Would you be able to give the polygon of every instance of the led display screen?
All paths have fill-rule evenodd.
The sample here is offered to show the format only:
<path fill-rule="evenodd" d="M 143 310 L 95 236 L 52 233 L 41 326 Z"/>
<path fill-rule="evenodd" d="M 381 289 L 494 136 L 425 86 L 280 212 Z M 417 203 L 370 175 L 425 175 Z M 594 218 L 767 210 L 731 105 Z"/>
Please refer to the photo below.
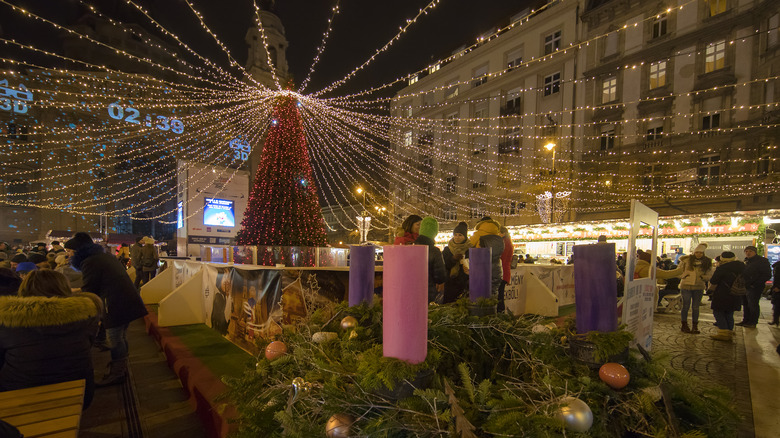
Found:
<path fill-rule="evenodd" d="M 177 229 L 183 228 L 183 201 L 179 201 L 177 204 Z"/>
<path fill-rule="evenodd" d="M 204 225 L 231 227 L 235 227 L 235 218 L 234 201 L 214 198 L 205 198 L 204 217 Z"/>

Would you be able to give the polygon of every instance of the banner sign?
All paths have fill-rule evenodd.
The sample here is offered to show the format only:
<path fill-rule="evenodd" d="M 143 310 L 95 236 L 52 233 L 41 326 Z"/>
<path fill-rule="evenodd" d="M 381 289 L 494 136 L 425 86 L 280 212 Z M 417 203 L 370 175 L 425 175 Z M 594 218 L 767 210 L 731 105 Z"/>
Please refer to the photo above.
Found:
<path fill-rule="evenodd" d="M 224 245 L 232 245 L 233 239 L 229 237 L 222 237 L 202 236 L 188 235 L 188 244 L 201 244 Z"/>
<path fill-rule="evenodd" d="M 513 241 L 522 242 L 545 239 L 545 240 L 554 239 L 596 239 L 603 234 L 609 239 L 625 238 L 629 237 L 630 231 L 626 230 L 574 231 L 568 232 L 564 231 L 558 232 L 552 232 L 543 234 L 529 233 L 512 236 Z M 711 226 L 707 227 L 699 226 L 690 226 L 678 228 L 672 227 L 658 228 L 658 237 L 677 235 L 721 234 L 726 235 L 742 232 L 757 232 L 759 227 L 758 223 L 749 223 L 736 226 L 726 225 Z M 654 229 L 646 228 L 639 228 L 638 236 L 651 236 Z"/>

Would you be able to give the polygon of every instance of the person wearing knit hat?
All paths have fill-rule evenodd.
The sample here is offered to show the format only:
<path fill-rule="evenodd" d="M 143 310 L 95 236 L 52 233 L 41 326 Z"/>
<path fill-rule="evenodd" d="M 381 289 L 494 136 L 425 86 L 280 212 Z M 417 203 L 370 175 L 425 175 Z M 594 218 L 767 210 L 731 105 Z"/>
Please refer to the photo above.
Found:
<path fill-rule="evenodd" d="M 460 221 L 453 231 L 453 236 L 448 243 L 442 252 L 447 278 L 444 288 L 443 304 L 456 301 L 464 292 L 468 287 L 468 273 L 464 262 L 468 257 L 468 251 L 472 244 L 467 240 L 468 224 Z"/>
<path fill-rule="evenodd" d="M 105 302 L 106 313 L 102 320 L 110 348 L 111 361 L 109 365 L 109 370 L 100 381 L 96 382 L 97 387 L 119 384 L 126 380 L 128 373 L 128 354 L 127 331 L 129 323 L 148 314 L 147 310 L 125 269 L 113 255 L 105 253 L 101 246 L 92 242 L 91 238 L 85 233 L 77 233 L 64 245 L 71 256 L 71 264 L 77 270 L 81 271 L 83 283 L 82 290 L 96 294 Z"/>
<path fill-rule="evenodd" d="M 12 270 L 15 270 L 19 263 L 26 262 L 28 261 L 27 257 L 25 254 L 21 253 L 13 256 L 10 261 L 10 266 Z"/>
<path fill-rule="evenodd" d="M 497 297 L 498 292 L 502 279 L 502 274 L 500 258 L 504 248 L 504 243 L 503 239 L 499 234 L 501 225 L 497 222 L 488 216 L 484 216 L 475 226 L 475 231 L 472 235 L 469 240 L 475 248 L 491 248 L 491 291 L 493 298 Z"/>
<path fill-rule="evenodd" d="M 712 259 L 704 254 L 708 246 L 705 242 L 695 246 L 693 255 L 681 256 L 677 269 L 666 271 L 658 271 L 658 278 L 680 277 L 680 289 L 683 302 L 683 307 L 681 311 L 681 332 L 686 333 L 698 334 L 699 308 L 706 284 L 712 276 L 715 270 Z M 687 318 L 689 309 L 691 310 L 692 326 L 688 327 Z"/>
<path fill-rule="evenodd" d="M 419 235 L 414 242 L 415 245 L 428 245 L 428 302 L 436 302 L 439 291 L 443 291 L 443 285 L 446 280 L 446 273 L 441 251 L 435 244 L 434 240 L 438 232 L 439 225 L 435 218 L 429 216 L 421 220 L 419 230 Z"/>
<path fill-rule="evenodd" d="M 710 289 L 712 293 L 711 307 L 715 318 L 715 324 L 718 328 L 718 332 L 710 337 L 715 340 L 731 342 L 733 338 L 734 318 L 734 312 L 740 310 L 742 301 L 742 297 L 731 293 L 732 284 L 741 276 L 745 269 L 745 263 L 736 259 L 736 255 L 730 251 L 721 252 L 719 265 L 715 270 L 710 280 Z"/>

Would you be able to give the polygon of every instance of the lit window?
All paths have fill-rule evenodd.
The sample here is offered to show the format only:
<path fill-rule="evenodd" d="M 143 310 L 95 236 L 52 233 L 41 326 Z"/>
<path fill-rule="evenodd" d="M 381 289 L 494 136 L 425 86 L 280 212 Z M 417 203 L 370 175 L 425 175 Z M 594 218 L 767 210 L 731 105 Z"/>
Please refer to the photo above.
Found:
<path fill-rule="evenodd" d="M 411 85 L 417 82 L 419 79 L 418 75 L 415 75 L 409 78 L 409 85 Z"/>
<path fill-rule="evenodd" d="M 559 50 L 561 46 L 561 31 L 557 31 L 551 34 L 550 34 L 545 37 L 544 50 L 544 54 L 547 55 Z"/>
<path fill-rule="evenodd" d="M 451 194 L 453 194 L 457 192 L 457 176 L 450 176 L 446 178 L 446 185 L 445 189 L 446 193 Z"/>
<path fill-rule="evenodd" d="M 441 69 L 441 63 L 436 63 L 428 68 L 429 75 Z"/>
<path fill-rule="evenodd" d="M 610 102 L 617 99 L 617 77 L 610 77 L 603 80 L 602 85 L 602 103 Z"/>
<path fill-rule="evenodd" d="M 726 44 L 725 39 L 708 45 L 705 52 L 705 73 L 707 73 L 724 68 L 725 64 L 725 52 Z"/>
<path fill-rule="evenodd" d="M 445 90 L 445 94 L 444 98 L 446 99 L 450 99 L 455 97 L 458 96 L 459 92 L 459 87 L 457 81 L 453 81 L 448 84 L 447 83 L 447 88 Z"/>
<path fill-rule="evenodd" d="M 548 96 L 560 91 L 561 77 L 560 71 L 550 75 L 549 75 L 544 78 L 544 96 Z"/>
<path fill-rule="evenodd" d="M 654 89 L 666 85 L 666 67 L 667 63 L 665 60 L 656 62 L 650 64 L 649 87 L 650 89 Z"/>
<path fill-rule="evenodd" d="M 453 221 L 457 220 L 457 210 L 455 206 L 444 206 L 443 209 L 443 214 L 444 220 L 449 221 Z"/>
<path fill-rule="evenodd" d="M 656 16 L 656 18 L 653 23 L 652 34 L 652 38 L 656 38 L 666 34 L 667 32 L 667 13 L 663 13 Z"/>
<path fill-rule="evenodd" d="M 716 185 L 719 183 L 720 165 L 720 156 L 717 154 L 702 157 L 699 159 L 698 180 L 700 185 Z"/>
<path fill-rule="evenodd" d="M 404 134 L 403 141 L 403 145 L 406 147 L 411 147 L 413 143 L 413 132 L 411 131 L 406 131 Z"/>
<path fill-rule="evenodd" d="M 726 11 L 726 0 L 707 0 L 708 4 L 708 8 L 709 16 L 713 16 L 717 15 Z"/>

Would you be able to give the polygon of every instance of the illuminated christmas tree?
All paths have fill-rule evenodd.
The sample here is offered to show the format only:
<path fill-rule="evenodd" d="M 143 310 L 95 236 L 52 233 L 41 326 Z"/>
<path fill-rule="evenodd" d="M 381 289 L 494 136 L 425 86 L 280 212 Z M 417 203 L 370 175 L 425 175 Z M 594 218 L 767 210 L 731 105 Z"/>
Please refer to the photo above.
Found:
<path fill-rule="evenodd" d="M 313 178 L 313 174 L 297 101 L 289 96 L 282 96 L 272 114 L 272 118 L 242 224 L 242 228 L 237 235 L 237 244 L 242 245 L 323 246 L 327 243 L 322 215 Z"/>

